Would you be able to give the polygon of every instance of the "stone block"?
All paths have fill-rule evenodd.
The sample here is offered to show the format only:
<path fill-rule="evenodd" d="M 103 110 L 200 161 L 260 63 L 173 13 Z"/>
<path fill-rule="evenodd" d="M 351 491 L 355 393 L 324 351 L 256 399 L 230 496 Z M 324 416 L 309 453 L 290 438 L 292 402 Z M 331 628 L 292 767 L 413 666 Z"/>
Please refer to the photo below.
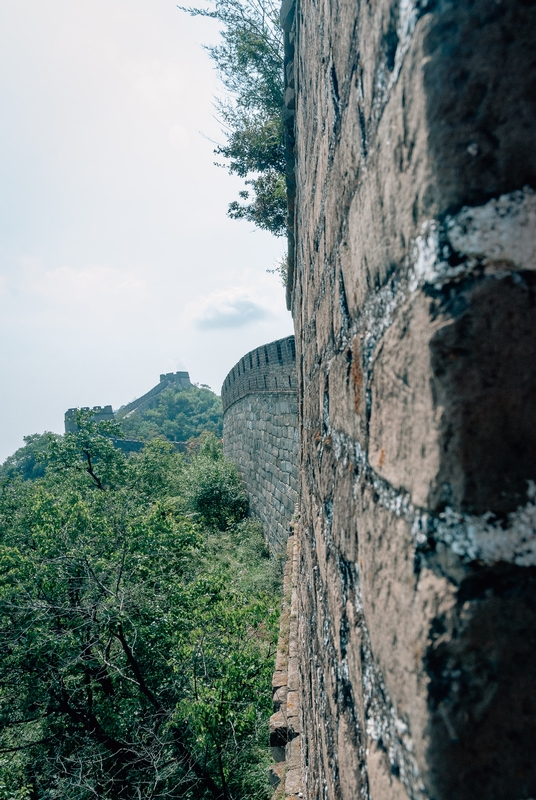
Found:
<path fill-rule="evenodd" d="M 299 673 L 298 658 L 299 652 L 297 651 L 295 656 L 289 658 L 288 667 L 288 672 L 287 685 L 289 691 L 299 691 Z"/>
<path fill-rule="evenodd" d="M 286 721 L 289 738 L 299 734 L 300 732 L 300 700 L 298 691 L 289 691 L 287 695 Z"/>
<path fill-rule="evenodd" d="M 288 739 L 287 715 L 281 710 L 272 715 L 270 718 L 269 731 L 270 729 L 270 747 L 285 747 Z"/>
<path fill-rule="evenodd" d="M 273 787 L 277 787 L 281 781 L 285 779 L 286 767 L 284 760 L 280 760 L 280 762 L 271 765 L 268 774 L 270 783 Z"/>
<path fill-rule="evenodd" d="M 289 740 L 286 746 L 286 759 L 288 768 L 295 768 L 300 766 L 301 758 L 301 737 L 298 735 Z"/>
<path fill-rule="evenodd" d="M 287 692 L 287 685 L 279 685 L 274 691 L 272 696 L 273 708 L 274 713 L 280 710 L 284 706 L 286 706 Z M 280 675 L 276 678 L 274 672 L 273 682 L 275 678 L 276 682 L 280 680 Z"/>
<path fill-rule="evenodd" d="M 302 791 L 302 782 L 301 767 L 299 766 L 287 770 L 285 780 L 285 797 L 298 797 Z"/>

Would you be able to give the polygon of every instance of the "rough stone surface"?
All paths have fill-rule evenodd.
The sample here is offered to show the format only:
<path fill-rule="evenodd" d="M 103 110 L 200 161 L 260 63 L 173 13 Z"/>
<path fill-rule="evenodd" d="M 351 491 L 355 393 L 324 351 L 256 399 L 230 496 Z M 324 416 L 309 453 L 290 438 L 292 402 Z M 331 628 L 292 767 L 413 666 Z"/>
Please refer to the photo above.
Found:
<path fill-rule="evenodd" d="M 296 800 L 303 797 L 303 764 L 301 750 L 301 728 L 302 724 L 300 703 L 298 623 L 298 597 L 297 584 L 300 540 L 297 534 L 299 523 L 295 518 L 289 527 L 283 585 L 283 594 L 276 662 L 276 668 L 273 679 L 273 714 L 270 720 L 270 742 L 272 754 L 276 763 L 270 770 L 270 781 L 275 767 L 278 775 L 284 776 L 284 784 L 274 796 L 274 800 Z"/>
<path fill-rule="evenodd" d="M 284 112 L 288 127 L 295 118 L 295 130 L 287 134 L 288 178 L 294 185 L 288 295 L 295 319 L 301 443 L 297 652 L 302 722 L 300 738 L 304 795 L 312 800 L 527 800 L 536 796 L 536 504 L 536 92 L 536 3 L 532 0 L 403 0 L 300 2 L 293 18 L 291 1 L 283 8 L 288 86 L 295 91 Z"/>
<path fill-rule="evenodd" d="M 285 777 L 285 764 L 283 760 L 278 763 L 276 763 L 270 766 L 269 771 L 269 781 L 272 786 L 277 787 Z"/>
<path fill-rule="evenodd" d="M 224 411 L 223 432 L 224 454 L 237 465 L 249 497 L 251 510 L 262 522 L 269 547 L 274 553 L 285 546 L 290 522 L 297 502 L 298 420 L 294 336 L 261 347 L 245 355 L 229 373 L 222 387 L 222 399 Z"/>

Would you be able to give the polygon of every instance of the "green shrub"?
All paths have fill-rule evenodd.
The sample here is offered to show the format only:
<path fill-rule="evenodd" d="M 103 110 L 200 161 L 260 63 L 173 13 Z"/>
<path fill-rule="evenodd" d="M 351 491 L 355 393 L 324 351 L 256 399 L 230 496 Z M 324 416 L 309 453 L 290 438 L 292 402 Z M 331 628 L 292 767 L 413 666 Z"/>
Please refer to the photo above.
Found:
<path fill-rule="evenodd" d="M 213 436 L 207 435 L 204 439 L 203 443 L 186 468 L 184 478 L 185 495 L 189 509 L 199 515 L 206 525 L 223 530 L 243 519 L 248 514 L 248 500 L 241 483 L 236 467 L 224 459 L 221 443 Z"/>
<path fill-rule="evenodd" d="M 0 478 L 5 477 L 13 477 L 19 474 L 23 480 L 30 480 L 38 478 L 44 475 L 48 460 L 48 449 L 51 442 L 58 439 L 58 435 L 50 432 L 46 432 L 42 434 L 33 434 L 24 437 L 24 446 L 18 449 L 15 453 L 8 457 L 0 467 Z"/>

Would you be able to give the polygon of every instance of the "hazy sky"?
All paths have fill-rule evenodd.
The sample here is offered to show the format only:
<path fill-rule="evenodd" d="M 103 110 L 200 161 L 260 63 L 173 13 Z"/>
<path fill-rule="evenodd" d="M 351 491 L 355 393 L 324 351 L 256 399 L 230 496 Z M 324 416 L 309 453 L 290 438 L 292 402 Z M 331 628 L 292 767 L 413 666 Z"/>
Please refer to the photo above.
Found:
<path fill-rule="evenodd" d="M 177 9 L 175 0 L 0 0 L 0 461 L 22 444 L 22 435 L 45 430 L 63 431 L 63 413 L 68 407 L 111 403 L 115 408 L 139 396 L 158 382 L 160 373 L 186 368 L 194 381 L 210 384 L 217 392 L 228 370 L 249 349 L 293 332 L 278 277 L 267 273 L 284 250 L 284 242 L 226 217 L 226 208 L 243 184 L 214 165 L 213 140 L 223 141 L 211 102 L 221 90 L 202 44 L 217 40 L 217 26 L 210 20 L 192 19 Z"/>

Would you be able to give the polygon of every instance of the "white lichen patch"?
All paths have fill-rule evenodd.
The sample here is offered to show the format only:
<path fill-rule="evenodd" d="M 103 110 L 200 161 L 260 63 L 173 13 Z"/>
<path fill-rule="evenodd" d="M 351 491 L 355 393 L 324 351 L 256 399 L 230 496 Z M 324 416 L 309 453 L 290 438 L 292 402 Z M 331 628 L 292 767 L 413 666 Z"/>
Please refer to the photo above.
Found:
<path fill-rule="evenodd" d="M 530 187 L 498 197 L 479 207 L 465 207 L 456 215 L 447 217 L 443 225 L 436 220 L 426 220 L 412 245 L 408 262 L 408 288 L 411 293 L 427 284 L 439 290 L 445 283 L 471 272 L 476 268 L 500 266 L 500 274 L 521 270 L 536 270 L 536 194 Z M 464 260 L 453 267 L 447 259 L 452 251 Z"/>
<path fill-rule="evenodd" d="M 521 566 L 536 566 L 536 485 L 528 480 L 528 503 L 509 514 L 505 525 L 489 512 L 480 516 L 459 513 L 448 507 L 437 516 L 414 506 L 408 493 L 397 490 L 375 474 L 369 467 L 370 477 L 380 504 L 397 516 L 405 518 L 411 526 L 412 535 L 417 546 L 425 544 L 430 537 L 447 545 L 465 562 L 477 561 L 489 566 L 503 561 Z"/>
<path fill-rule="evenodd" d="M 399 9 L 399 15 L 397 28 L 398 44 L 395 56 L 394 68 L 390 80 L 390 87 L 392 87 L 397 80 L 399 76 L 405 55 L 409 49 L 411 41 L 423 3 L 419 3 L 418 0 L 400 0 Z"/>
<path fill-rule="evenodd" d="M 536 494 L 535 482 L 529 481 L 529 502 L 508 515 L 508 522 L 505 528 L 490 514 L 479 516 L 461 515 L 448 507 L 435 524 L 434 536 L 449 545 L 455 553 L 465 560 L 477 560 L 488 565 L 503 561 L 521 566 L 536 566 L 536 505 L 534 501 Z"/>
<path fill-rule="evenodd" d="M 405 787 L 410 800 L 429 800 L 421 779 L 414 751 L 414 746 L 408 723 L 399 716 L 390 697 L 383 677 L 373 657 L 369 631 L 365 619 L 360 584 L 359 566 L 356 562 L 353 566 L 355 573 L 354 583 L 355 587 L 354 603 L 362 638 L 361 651 L 361 675 L 365 717 L 365 731 L 370 740 L 380 743 L 386 752 L 391 768 Z"/>
<path fill-rule="evenodd" d="M 430 0 L 399 0 L 398 17 L 396 28 L 397 43 L 392 70 L 388 65 L 385 60 L 378 62 L 375 79 L 375 89 L 373 94 L 371 120 L 377 124 L 388 101 L 392 90 L 399 78 L 405 58 L 411 46 L 418 20 L 426 10 Z M 358 85 L 358 95 L 363 103 L 363 90 Z M 390 142 L 385 142 L 389 146 Z"/>
<path fill-rule="evenodd" d="M 409 289 L 412 293 L 421 285 L 425 283 L 434 284 L 440 275 L 439 269 L 445 266 L 439 255 L 439 223 L 434 220 L 426 220 L 421 227 L 421 231 L 414 241 L 411 250 L 411 268 L 409 276 Z"/>
<path fill-rule="evenodd" d="M 440 242 L 441 225 L 435 220 L 427 220 L 422 224 L 420 233 L 413 242 L 410 252 L 408 276 L 408 291 L 413 294 L 417 289 L 427 284 L 432 286 L 439 291 L 445 283 L 471 271 L 479 262 L 474 258 L 452 267 L 446 259 L 450 253 L 450 249 L 446 248 L 447 252 L 442 252 Z"/>
<path fill-rule="evenodd" d="M 466 255 L 489 261 L 511 263 L 516 269 L 536 270 L 536 238 L 534 234 L 536 227 L 536 193 L 527 186 L 525 189 L 500 196 L 479 207 L 465 207 L 455 216 L 448 219 L 446 223 L 446 229 L 449 240 L 455 250 Z"/>
<path fill-rule="evenodd" d="M 371 366 L 376 346 L 393 321 L 395 311 L 403 301 L 405 296 L 404 290 L 398 281 L 393 280 L 366 300 L 361 310 L 361 327 L 364 331 L 362 342 L 364 360 L 367 366 Z"/>
<path fill-rule="evenodd" d="M 506 525 L 489 512 L 480 516 L 459 513 L 450 508 L 437 515 L 415 506 L 408 491 L 394 487 L 376 473 L 369 464 L 366 453 L 358 443 L 352 442 L 345 434 L 330 429 L 329 434 L 336 447 L 337 458 L 343 460 L 344 464 L 352 462 L 359 468 L 354 487 L 354 498 L 358 496 L 360 483 L 365 480 L 374 490 L 378 503 L 396 516 L 405 519 L 410 526 L 414 541 L 417 547 L 425 545 L 430 537 L 447 545 L 465 562 L 478 561 L 489 566 L 503 561 L 521 566 L 536 566 L 536 485 L 532 480 L 527 481 L 527 503 L 508 515 Z"/>
<path fill-rule="evenodd" d="M 442 250 L 440 242 L 441 227 L 437 220 L 427 220 L 422 224 L 420 234 L 416 237 L 412 245 L 410 253 L 408 276 L 408 288 L 411 293 L 415 292 L 421 287 L 427 284 L 439 290 L 444 284 L 472 271 L 479 263 L 477 259 L 469 259 L 453 267 L 447 260 L 451 250 L 447 247 Z"/>

